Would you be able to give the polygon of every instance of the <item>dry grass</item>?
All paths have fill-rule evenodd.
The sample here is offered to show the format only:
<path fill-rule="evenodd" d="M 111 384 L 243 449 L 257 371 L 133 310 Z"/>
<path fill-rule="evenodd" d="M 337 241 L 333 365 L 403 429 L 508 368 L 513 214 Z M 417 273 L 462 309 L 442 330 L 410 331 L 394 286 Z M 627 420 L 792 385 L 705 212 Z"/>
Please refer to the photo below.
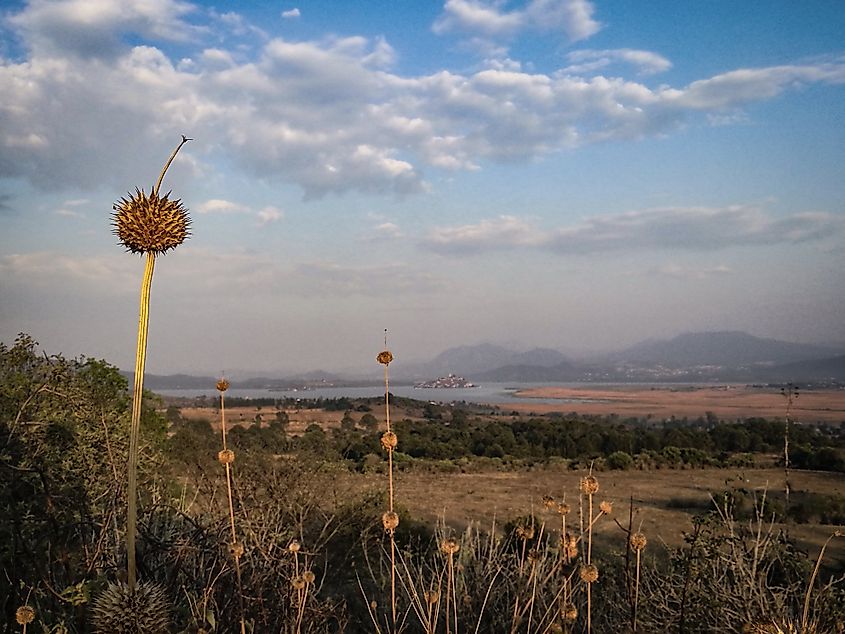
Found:
<path fill-rule="evenodd" d="M 617 414 L 621 417 L 642 417 L 651 416 L 657 419 L 704 416 L 708 411 L 723 419 L 758 417 L 780 420 L 784 415 L 784 398 L 778 390 L 744 385 L 721 385 L 694 388 L 684 387 L 648 388 L 623 386 L 613 387 L 541 387 L 522 390 L 516 393 L 522 400 L 499 405 L 504 411 L 533 412 L 540 414 L 555 411 L 575 411 L 580 414 L 601 415 Z M 793 405 L 792 419 L 799 422 L 818 422 L 839 423 L 845 420 L 845 390 L 804 390 Z M 560 403 L 543 403 L 529 399 L 558 399 Z"/>

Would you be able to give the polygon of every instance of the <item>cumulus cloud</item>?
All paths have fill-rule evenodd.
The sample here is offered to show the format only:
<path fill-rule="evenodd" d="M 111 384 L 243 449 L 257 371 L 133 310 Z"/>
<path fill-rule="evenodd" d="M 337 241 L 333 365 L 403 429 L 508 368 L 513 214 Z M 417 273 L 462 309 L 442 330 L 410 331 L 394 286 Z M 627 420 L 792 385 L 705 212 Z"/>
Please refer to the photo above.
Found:
<path fill-rule="evenodd" d="M 299 8 L 291 8 L 293 9 L 283 11 L 281 15 L 285 19 L 295 19 L 300 17 L 301 15 Z"/>
<path fill-rule="evenodd" d="M 435 33 L 456 32 L 474 34 L 487 38 L 510 38 L 521 32 L 555 32 L 563 34 L 571 41 L 578 41 L 589 37 L 598 31 L 601 25 L 592 18 L 594 10 L 593 4 L 587 0 L 532 0 L 519 9 L 508 11 L 504 9 L 504 3 L 500 1 L 470 0 L 447 0 L 440 15 L 433 26 Z"/>
<path fill-rule="evenodd" d="M 845 218 L 836 214 L 817 212 L 798 213 L 786 216 L 776 216 L 754 206 L 737 205 L 718 208 L 704 207 L 663 208 L 592 217 L 579 224 L 544 230 L 517 217 L 505 216 L 471 225 L 436 228 L 423 242 L 424 247 L 441 253 L 463 255 L 493 250 L 532 247 L 564 254 L 581 254 L 619 250 L 650 249 L 682 249 L 698 251 L 713 251 L 733 246 L 797 243 L 845 236 Z"/>
<path fill-rule="evenodd" d="M 404 196 L 427 190 L 425 170 L 477 170 L 488 161 L 523 161 L 597 142 L 663 135 L 696 117 L 723 123 L 753 101 L 770 99 L 799 85 L 845 83 L 845 59 L 754 69 L 735 70 L 680 87 L 650 86 L 642 81 L 577 72 L 572 66 L 624 62 L 644 74 L 665 69 L 669 62 L 657 54 L 636 50 L 579 51 L 559 73 L 537 73 L 509 59 L 474 73 L 437 72 L 412 77 L 391 71 L 397 54 L 385 38 L 335 37 L 317 41 L 251 38 L 252 50 L 211 47 L 188 40 L 182 47 L 197 49 L 188 57 L 171 57 L 162 43 L 202 33 L 209 23 L 242 34 L 248 27 L 237 14 L 202 14 L 193 6 L 171 0 L 134 0 L 126 3 L 106 3 L 101 0 L 61 0 L 50 2 L 35 1 L 10 18 L 9 23 L 28 47 L 26 60 L 0 60 L 0 178 L 22 178 L 42 189 L 129 187 L 163 160 L 183 133 L 198 139 L 183 151 L 169 178 L 210 172 L 221 155 L 235 168 L 264 179 L 297 183 L 309 199 L 349 191 Z M 487 24 L 487 32 L 505 33 L 510 28 L 539 28 L 540 16 L 558 15 L 548 23 L 559 25 L 566 15 L 575 34 L 589 31 L 590 3 L 533 1 L 509 13 L 500 5 L 464 0 L 447 3 L 449 15 L 467 15 L 460 24 Z M 71 43 L 42 44 L 64 25 L 86 39 L 83 16 L 90 14 L 94 30 L 130 34 L 142 43 L 118 46 L 109 57 L 68 54 Z M 93 9 L 108 4 L 102 15 Z"/>

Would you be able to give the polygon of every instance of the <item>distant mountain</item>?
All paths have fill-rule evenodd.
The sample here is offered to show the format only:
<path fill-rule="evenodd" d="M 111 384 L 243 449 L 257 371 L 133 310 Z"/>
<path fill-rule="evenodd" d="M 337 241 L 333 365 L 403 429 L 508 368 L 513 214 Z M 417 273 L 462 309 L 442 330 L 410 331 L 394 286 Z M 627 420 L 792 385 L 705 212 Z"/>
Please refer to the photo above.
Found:
<path fill-rule="evenodd" d="M 528 365 L 524 364 L 508 365 L 484 372 L 478 374 L 474 377 L 476 381 L 498 382 L 568 382 L 584 380 L 586 368 L 569 362 L 565 362 L 552 366 Z"/>
<path fill-rule="evenodd" d="M 675 368 L 709 365 L 735 368 L 752 365 L 781 364 L 824 358 L 838 352 L 825 347 L 759 338 L 743 332 L 730 331 L 683 334 L 668 340 L 649 340 L 617 353 L 608 356 L 606 360 L 642 365 L 662 365 Z"/>
<path fill-rule="evenodd" d="M 506 366 L 528 366 L 549 367 L 568 362 L 567 357 L 558 351 L 546 348 L 537 348 L 523 352 L 516 352 L 507 348 L 491 344 L 479 344 L 479 345 L 455 347 L 446 350 L 430 361 L 403 367 L 402 374 L 417 378 L 441 376 L 451 373 L 467 377 L 473 381 L 477 375 Z"/>
<path fill-rule="evenodd" d="M 218 378 L 182 374 L 166 375 L 144 374 L 144 388 L 152 391 L 166 389 L 214 389 Z M 130 390 L 134 380 L 134 372 L 128 371 L 119 372 L 129 380 Z"/>
<path fill-rule="evenodd" d="M 845 382 L 845 354 L 833 357 L 807 361 L 801 361 L 780 365 L 767 369 L 765 373 L 768 380 L 782 382 L 792 381 L 797 382 L 806 382 L 810 381 L 817 382 Z"/>

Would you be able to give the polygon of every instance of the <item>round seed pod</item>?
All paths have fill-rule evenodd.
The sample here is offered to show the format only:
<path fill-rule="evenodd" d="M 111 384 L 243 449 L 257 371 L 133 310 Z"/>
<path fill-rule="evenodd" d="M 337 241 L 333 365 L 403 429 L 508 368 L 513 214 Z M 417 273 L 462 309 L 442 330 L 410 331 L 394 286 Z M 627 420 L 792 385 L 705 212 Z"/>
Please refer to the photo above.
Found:
<path fill-rule="evenodd" d="M 291 579 L 291 584 L 293 588 L 297 590 L 301 590 L 306 587 L 306 583 L 302 576 L 296 576 Z"/>
<path fill-rule="evenodd" d="M 287 548 L 290 553 L 297 553 L 301 550 L 301 546 L 299 542 L 296 540 L 292 540 L 294 541 L 291 541 Z"/>
<path fill-rule="evenodd" d="M 582 581 L 589 584 L 596 582 L 598 579 L 598 570 L 596 566 L 591 564 L 581 566 L 579 571 L 579 575 Z"/>
<path fill-rule="evenodd" d="M 571 603 L 566 603 L 561 608 L 561 618 L 565 624 L 569 624 L 573 623 L 577 620 L 578 612 L 577 607 Z"/>
<path fill-rule="evenodd" d="M 516 529 L 516 533 L 519 538 L 523 540 L 529 540 L 533 539 L 535 532 L 533 526 L 518 526 Z"/>
<path fill-rule="evenodd" d="M 229 552 L 231 556 L 237 559 L 241 557 L 244 553 L 244 547 L 242 543 L 238 542 L 235 542 L 229 545 Z"/>
<path fill-rule="evenodd" d="M 302 577 L 306 584 L 313 584 L 316 578 L 314 573 L 310 570 L 303 571 Z"/>
<path fill-rule="evenodd" d="M 599 484 L 597 478 L 591 475 L 583 478 L 580 483 L 580 491 L 586 495 L 592 495 L 598 492 L 599 488 Z"/>
<path fill-rule="evenodd" d="M 599 507 L 602 513 L 608 515 L 612 513 L 612 502 L 604 500 L 600 502 Z"/>
<path fill-rule="evenodd" d="M 386 531 L 393 531 L 398 527 L 399 523 L 399 517 L 397 513 L 391 511 L 387 511 L 382 516 L 382 520 L 383 526 Z"/>
<path fill-rule="evenodd" d="M 385 350 L 377 355 L 377 361 L 381 364 L 387 366 L 391 362 L 392 362 L 394 358 L 392 354 L 389 350 Z"/>
<path fill-rule="evenodd" d="M 560 503 L 558 504 L 557 505 L 557 510 L 558 514 L 563 515 L 567 515 L 571 510 L 570 505 L 566 503 Z"/>
<path fill-rule="evenodd" d="M 460 551 L 460 544 L 453 538 L 448 538 L 441 541 L 440 545 L 440 549 L 444 554 L 449 555 L 453 555 Z"/>
<path fill-rule="evenodd" d="M 433 605 L 438 602 L 440 597 L 440 593 L 439 589 L 435 589 L 430 591 L 426 591 L 423 593 L 425 601 L 429 605 Z"/>
<path fill-rule="evenodd" d="M 226 449 L 218 452 L 218 460 L 220 463 L 225 465 L 233 463 L 235 459 L 235 455 L 232 450 Z"/>
<path fill-rule="evenodd" d="M 32 622 L 35 617 L 35 611 L 30 605 L 25 605 L 18 607 L 15 614 L 16 618 L 16 622 L 21 625 L 25 625 Z"/>
<path fill-rule="evenodd" d="M 220 378 L 216 383 L 216 387 L 217 391 L 222 392 L 220 393 L 227 391 L 230 386 L 230 384 L 228 380 L 224 378 Z"/>
<path fill-rule="evenodd" d="M 548 632 L 551 634 L 563 634 L 563 628 L 560 624 L 555 622 L 549 625 Z"/>
<path fill-rule="evenodd" d="M 536 563 L 540 558 L 540 552 L 536 549 L 533 548 L 528 551 L 527 556 L 528 560 L 532 563 Z"/>
<path fill-rule="evenodd" d="M 134 592 L 130 591 L 128 585 L 122 583 L 110 584 L 94 600 L 90 611 L 94 632 L 101 634 L 134 634 L 142 632 L 152 634 L 166 634 L 170 628 L 170 607 L 163 589 L 154 583 L 140 582 L 136 585 Z"/>
<path fill-rule="evenodd" d="M 545 495 L 542 499 L 543 506 L 547 510 L 551 510 L 557 506 L 553 497 L 549 495 Z"/>
<path fill-rule="evenodd" d="M 647 538 L 642 532 L 638 532 L 631 535 L 629 542 L 632 549 L 636 551 L 643 551 L 647 544 Z"/>
<path fill-rule="evenodd" d="M 169 193 L 160 198 L 156 191 L 148 195 L 142 190 L 136 189 L 134 194 L 130 194 L 113 205 L 112 221 L 114 234 L 118 236 L 118 241 L 130 252 L 143 254 L 150 253 L 157 255 L 165 253 L 181 244 L 190 234 L 190 218 L 180 200 L 169 200 Z"/>
<path fill-rule="evenodd" d="M 381 437 L 381 444 L 386 451 L 391 451 L 395 449 L 398 444 L 398 438 L 394 432 L 385 432 Z"/>

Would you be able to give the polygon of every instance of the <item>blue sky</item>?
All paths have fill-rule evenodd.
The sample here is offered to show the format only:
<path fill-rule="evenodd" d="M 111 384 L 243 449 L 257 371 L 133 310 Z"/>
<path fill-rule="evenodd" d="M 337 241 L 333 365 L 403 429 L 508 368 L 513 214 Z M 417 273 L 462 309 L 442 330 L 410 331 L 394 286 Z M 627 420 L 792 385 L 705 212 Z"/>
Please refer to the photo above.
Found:
<path fill-rule="evenodd" d="M 577 355 L 691 331 L 733 329 L 792 341 L 845 342 L 845 178 L 845 14 L 839 1 L 651 2 L 564 0 L 416 2 L 188 2 L 180 0 L 42 0 L 0 4 L 0 340 L 10 343 L 19 331 L 31 333 L 47 351 L 98 356 L 131 368 L 142 262 L 117 246 L 108 221 L 113 203 L 137 186 L 149 188 L 182 133 L 196 139 L 183 148 L 164 183 L 191 211 L 194 236 L 156 264 L 148 368 L 155 373 L 372 368 L 386 327 L 397 362 L 429 358 L 451 346 L 491 342 L 522 349 L 544 345 Z"/>

